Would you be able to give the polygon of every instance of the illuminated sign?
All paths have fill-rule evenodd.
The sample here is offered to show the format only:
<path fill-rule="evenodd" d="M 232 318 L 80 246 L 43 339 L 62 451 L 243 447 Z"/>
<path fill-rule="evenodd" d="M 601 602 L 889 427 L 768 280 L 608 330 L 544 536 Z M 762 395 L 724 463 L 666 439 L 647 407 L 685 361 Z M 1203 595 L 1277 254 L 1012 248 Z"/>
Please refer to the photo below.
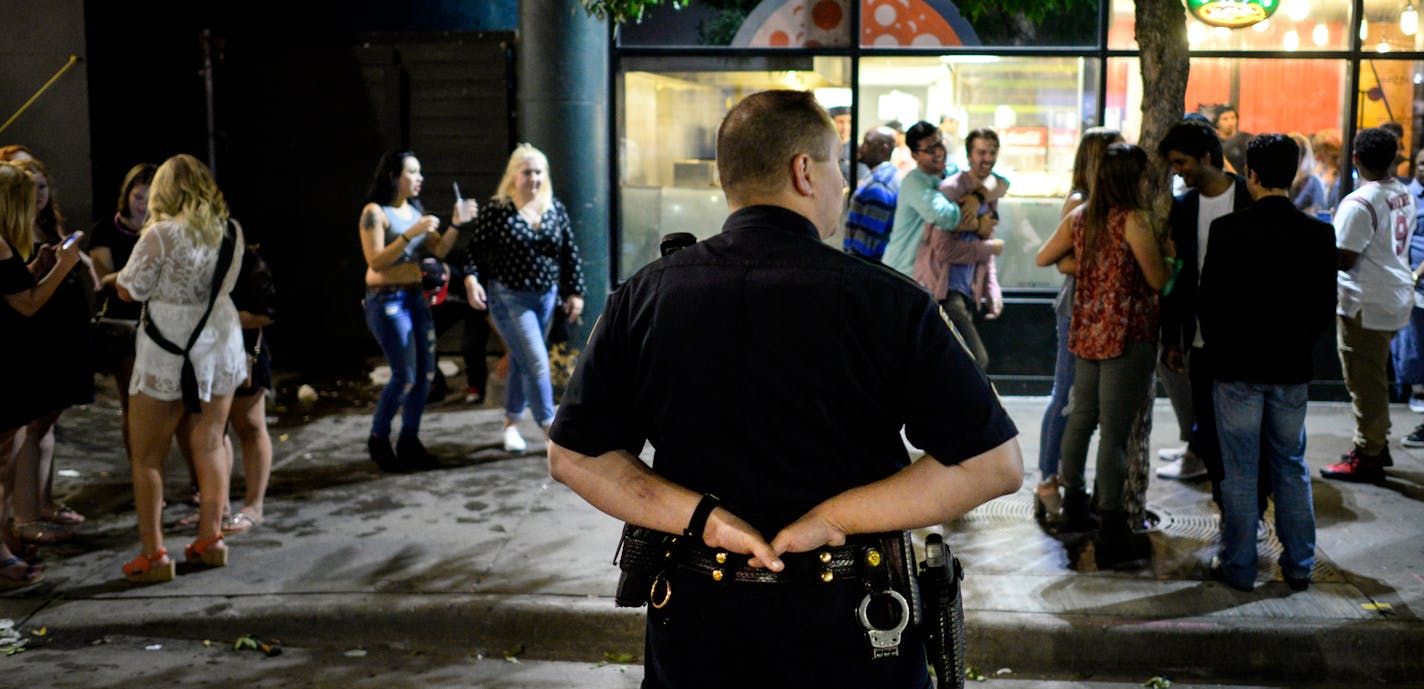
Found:
<path fill-rule="evenodd" d="M 1187 0 L 1187 7 L 1190 13 L 1199 20 L 1209 25 L 1236 29 L 1251 26 L 1267 19 L 1278 9 L 1281 0 Z"/>

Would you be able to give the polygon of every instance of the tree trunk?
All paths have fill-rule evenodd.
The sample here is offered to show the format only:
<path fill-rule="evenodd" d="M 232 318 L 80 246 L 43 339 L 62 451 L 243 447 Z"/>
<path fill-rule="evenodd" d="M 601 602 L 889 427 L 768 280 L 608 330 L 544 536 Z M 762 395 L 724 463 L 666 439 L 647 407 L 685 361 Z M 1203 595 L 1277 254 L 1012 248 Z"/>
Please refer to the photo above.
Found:
<path fill-rule="evenodd" d="M 1185 93 L 1189 71 L 1188 43 L 1185 28 L 1186 14 L 1181 0 L 1137 0 L 1135 14 L 1136 38 L 1140 51 L 1140 64 L 1143 86 L 1142 110 L 1143 116 L 1139 143 L 1150 155 L 1152 189 L 1150 198 L 1154 228 L 1165 228 L 1171 202 L 1169 171 L 1166 160 L 1157 154 L 1157 145 L 1171 127 L 1182 119 L 1185 111 Z"/>

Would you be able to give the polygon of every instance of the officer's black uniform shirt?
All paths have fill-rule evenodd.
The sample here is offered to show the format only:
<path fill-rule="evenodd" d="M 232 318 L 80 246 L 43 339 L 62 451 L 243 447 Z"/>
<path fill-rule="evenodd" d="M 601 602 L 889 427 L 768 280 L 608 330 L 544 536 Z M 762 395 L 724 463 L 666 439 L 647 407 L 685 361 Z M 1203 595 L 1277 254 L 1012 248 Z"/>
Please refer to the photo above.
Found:
<path fill-rule="evenodd" d="M 560 446 L 592 457 L 620 448 L 639 455 L 646 439 L 655 448 L 654 471 L 692 490 L 711 493 L 768 537 L 825 499 L 851 488 L 885 478 L 909 464 L 899 431 L 903 423 L 910 441 L 947 466 L 999 446 L 1018 433 L 987 380 L 957 338 L 929 294 L 894 271 L 846 255 L 823 244 L 807 218 L 778 206 L 753 206 L 731 214 L 721 234 L 648 265 L 613 294 L 580 360 L 550 433 Z"/>

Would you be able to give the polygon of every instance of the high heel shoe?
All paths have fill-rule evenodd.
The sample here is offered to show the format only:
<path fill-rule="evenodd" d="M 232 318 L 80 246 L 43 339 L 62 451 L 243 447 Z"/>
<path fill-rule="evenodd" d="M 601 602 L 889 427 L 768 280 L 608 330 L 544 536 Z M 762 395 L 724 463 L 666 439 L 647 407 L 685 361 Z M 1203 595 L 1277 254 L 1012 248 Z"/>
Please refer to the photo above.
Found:
<path fill-rule="evenodd" d="M 226 566 L 228 559 L 228 552 L 226 547 L 216 547 L 223 539 L 223 535 L 219 534 L 212 537 L 195 541 L 185 547 L 185 559 L 190 563 L 196 563 L 211 567 L 217 567 Z"/>
<path fill-rule="evenodd" d="M 167 558 L 167 548 L 161 548 L 155 552 L 147 555 L 141 554 L 121 568 L 125 577 L 131 583 L 154 583 L 174 580 L 177 564 Z"/>
<path fill-rule="evenodd" d="M 1050 475 L 1038 484 L 1035 491 L 1035 498 L 1034 515 L 1037 522 L 1045 528 L 1056 526 L 1059 522 L 1063 499 L 1060 493 L 1060 484 L 1056 475 Z"/>

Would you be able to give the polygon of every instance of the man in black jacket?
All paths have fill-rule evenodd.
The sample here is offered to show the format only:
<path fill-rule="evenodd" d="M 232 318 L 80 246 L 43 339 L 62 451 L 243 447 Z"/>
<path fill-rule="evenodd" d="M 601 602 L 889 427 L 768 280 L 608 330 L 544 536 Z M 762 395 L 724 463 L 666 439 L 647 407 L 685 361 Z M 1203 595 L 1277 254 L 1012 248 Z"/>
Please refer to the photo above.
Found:
<path fill-rule="evenodd" d="M 1207 230 L 1213 220 L 1252 204 L 1244 180 L 1223 170 L 1221 141 L 1210 127 L 1193 120 L 1184 120 L 1171 128 L 1158 147 L 1159 153 L 1169 161 L 1172 171 L 1182 177 L 1189 190 L 1174 200 L 1169 219 L 1171 235 L 1183 265 L 1171 293 L 1161 299 L 1162 361 L 1171 371 L 1185 371 L 1190 382 L 1192 404 L 1195 420 L 1193 436 L 1183 459 L 1158 471 L 1159 478 L 1186 479 L 1207 475 L 1211 480 L 1213 499 L 1220 505 L 1220 482 L 1223 475 L 1212 410 L 1210 371 L 1202 355 L 1205 342 L 1198 328 L 1198 307 L 1197 290 L 1201 266 L 1206 257 Z"/>
<path fill-rule="evenodd" d="M 1256 524 L 1259 468 L 1269 466 L 1275 500 L 1276 531 L 1284 547 L 1279 566 L 1292 591 L 1308 588 L 1314 561 L 1315 532 L 1309 470 L 1304 460 L 1307 385 L 1312 376 L 1313 342 L 1330 327 L 1335 308 L 1336 251 L 1333 227 L 1298 211 L 1287 194 L 1297 168 L 1298 148 L 1291 138 L 1280 133 L 1256 136 L 1247 147 L 1247 187 L 1255 203 L 1249 208 L 1213 221 L 1198 297 L 1200 325 L 1206 336 L 1206 353 L 1214 382 L 1212 392 L 1224 467 L 1222 547 L 1211 573 L 1237 589 L 1251 591 L 1257 572 Z"/>

